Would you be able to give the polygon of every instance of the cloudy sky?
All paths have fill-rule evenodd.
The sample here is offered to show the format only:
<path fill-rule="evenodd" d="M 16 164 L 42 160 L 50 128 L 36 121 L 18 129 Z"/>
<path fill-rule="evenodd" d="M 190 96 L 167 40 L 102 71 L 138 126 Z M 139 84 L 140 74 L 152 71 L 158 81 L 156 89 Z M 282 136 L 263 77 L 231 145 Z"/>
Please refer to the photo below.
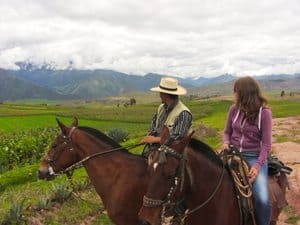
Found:
<path fill-rule="evenodd" d="M 0 0 L 0 68 L 16 69 L 15 61 L 28 61 L 38 64 L 49 63 L 60 69 L 67 68 L 72 61 L 74 69 L 111 69 L 132 74 L 145 74 L 151 72 L 185 77 L 190 76 L 215 76 L 226 73 L 230 73 L 238 75 L 258 75 L 276 73 L 295 73 L 300 72 L 300 0 L 295 0 L 147 0 Z"/>

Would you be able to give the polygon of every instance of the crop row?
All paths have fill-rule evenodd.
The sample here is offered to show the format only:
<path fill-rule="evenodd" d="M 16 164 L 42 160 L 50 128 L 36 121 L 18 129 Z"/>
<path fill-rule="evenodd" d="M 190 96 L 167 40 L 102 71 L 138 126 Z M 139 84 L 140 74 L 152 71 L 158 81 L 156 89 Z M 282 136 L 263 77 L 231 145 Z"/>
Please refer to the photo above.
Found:
<path fill-rule="evenodd" d="M 6 133 L 0 134 L 0 174 L 17 166 L 21 166 L 27 164 L 31 164 L 39 161 L 44 154 L 49 145 L 53 140 L 58 133 L 58 128 L 49 127 L 47 128 L 40 128 L 33 130 L 10 134 Z"/>

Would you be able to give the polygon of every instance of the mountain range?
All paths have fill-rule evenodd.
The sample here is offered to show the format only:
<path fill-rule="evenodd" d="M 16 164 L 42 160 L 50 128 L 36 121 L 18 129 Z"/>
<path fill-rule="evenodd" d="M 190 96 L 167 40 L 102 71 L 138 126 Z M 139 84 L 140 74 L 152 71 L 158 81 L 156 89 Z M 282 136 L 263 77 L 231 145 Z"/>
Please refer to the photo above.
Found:
<path fill-rule="evenodd" d="M 143 76 L 139 75 L 131 75 L 111 70 L 98 69 L 96 70 L 76 70 L 71 68 L 63 70 L 57 70 L 49 66 L 45 65 L 38 67 L 32 64 L 24 62 L 16 62 L 20 70 L 10 70 L 0 69 L 0 101 L 5 101 L 23 99 L 97 99 L 105 97 L 121 95 L 126 92 L 133 91 L 149 91 L 150 88 L 158 85 L 160 80 L 163 75 L 150 73 Z M 209 78 L 204 77 L 192 78 L 177 78 L 180 84 L 188 89 L 189 94 L 203 95 L 208 91 L 223 94 L 228 88 L 237 77 L 229 74 L 226 74 L 215 77 Z M 261 83 L 263 89 L 267 90 L 279 90 L 283 89 L 296 90 L 300 90 L 300 74 L 288 75 L 287 74 L 276 75 L 260 76 L 255 78 Z"/>

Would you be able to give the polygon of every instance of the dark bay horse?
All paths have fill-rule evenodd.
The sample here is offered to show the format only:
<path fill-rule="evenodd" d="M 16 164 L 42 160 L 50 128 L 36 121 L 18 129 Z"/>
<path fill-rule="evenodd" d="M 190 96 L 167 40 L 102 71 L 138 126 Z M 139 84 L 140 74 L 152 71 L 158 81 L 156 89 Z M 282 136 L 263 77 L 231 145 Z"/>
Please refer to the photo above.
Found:
<path fill-rule="evenodd" d="M 178 142 L 173 144 L 170 148 L 164 145 L 150 155 L 149 171 L 150 175 L 147 192 L 144 197 L 143 206 L 139 213 L 140 217 L 152 225 L 157 225 L 161 223 L 161 217 L 165 212 L 165 208 L 169 203 L 174 202 L 174 197 L 179 198 L 184 197 L 187 206 L 189 210 L 185 219 L 185 224 L 192 225 L 240 225 L 240 217 L 238 201 L 235 195 L 232 180 L 228 173 L 224 168 L 222 161 L 210 147 L 199 141 L 191 139 L 191 135 Z"/>
<path fill-rule="evenodd" d="M 40 179 L 47 179 L 84 159 L 83 163 L 88 175 L 98 194 L 100 196 L 110 218 L 116 225 L 137 225 L 142 223 L 138 216 L 138 212 L 142 205 L 142 199 L 146 189 L 148 181 L 147 164 L 144 158 L 130 153 L 104 134 L 97 130 L 90 128 L 77 127 L 78 122 L 75 118 L 70 128 L 59 121 L 57 121 L 62 133 L 57 136 L 45 157 L 42 161 L 38 173 Z"/>
<path fill-rule="evenodd" d="M 178 142 L 174 142 L 171 148 L 163 145 L 158 151 L 152 153 L 149 157 L 149 161 L 148 170 L 150 175 L 147 192 L 143 200 L 143 206 L 139 213 L 140 217 L 152 225 L 156 225 L 161 223 L 161 218 L 165 212 L 164 207 L 173 202 L 175 202 L 175 198 L 184 198 L 186 202 L 188 209 L 185 220 L 185 224 L 192 225 L 240 225 L 242 220 L 237 199 L 231 178 L 227 170 L 224 169 L 223 163 L 218 155 L 208 146 L 204 143 L 195 139 L 191 139 L 191 135 Z M 270 198 L 272 205 L 272 216 L 270 225 L 275 225 L 282 208 L 287 205 L 285 198 L 286 189 L 288 185 L 287 176 L 293 170 L 280 162 L 282 166 L 277 169 L 282 171 L 276 175 L 270 174 L 269 180 Z M 246 223 L 250 225 L 253 223 L 249 215 Z"/>

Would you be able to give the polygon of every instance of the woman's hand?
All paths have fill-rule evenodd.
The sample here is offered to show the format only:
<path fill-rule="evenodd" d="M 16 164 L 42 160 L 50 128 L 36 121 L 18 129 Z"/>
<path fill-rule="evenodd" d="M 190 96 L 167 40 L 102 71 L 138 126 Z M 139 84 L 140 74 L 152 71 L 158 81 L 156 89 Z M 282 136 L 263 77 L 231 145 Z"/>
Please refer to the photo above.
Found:
<path fill-rule="evenodd" d="M 229 149 L 229 144 L 225 143 L 223 143 L 222 148 L 222 150 L 229 150 L 230 148 Z"/>
<path fill-rule="evenodd" d="M 254 182 L 258 174 L 258 172 L 257 168 L 253 167 L 252 166 L 249 172 L 249 176 L 248 174 L 249 178 L 249 182 L 252 183 Z"/>

